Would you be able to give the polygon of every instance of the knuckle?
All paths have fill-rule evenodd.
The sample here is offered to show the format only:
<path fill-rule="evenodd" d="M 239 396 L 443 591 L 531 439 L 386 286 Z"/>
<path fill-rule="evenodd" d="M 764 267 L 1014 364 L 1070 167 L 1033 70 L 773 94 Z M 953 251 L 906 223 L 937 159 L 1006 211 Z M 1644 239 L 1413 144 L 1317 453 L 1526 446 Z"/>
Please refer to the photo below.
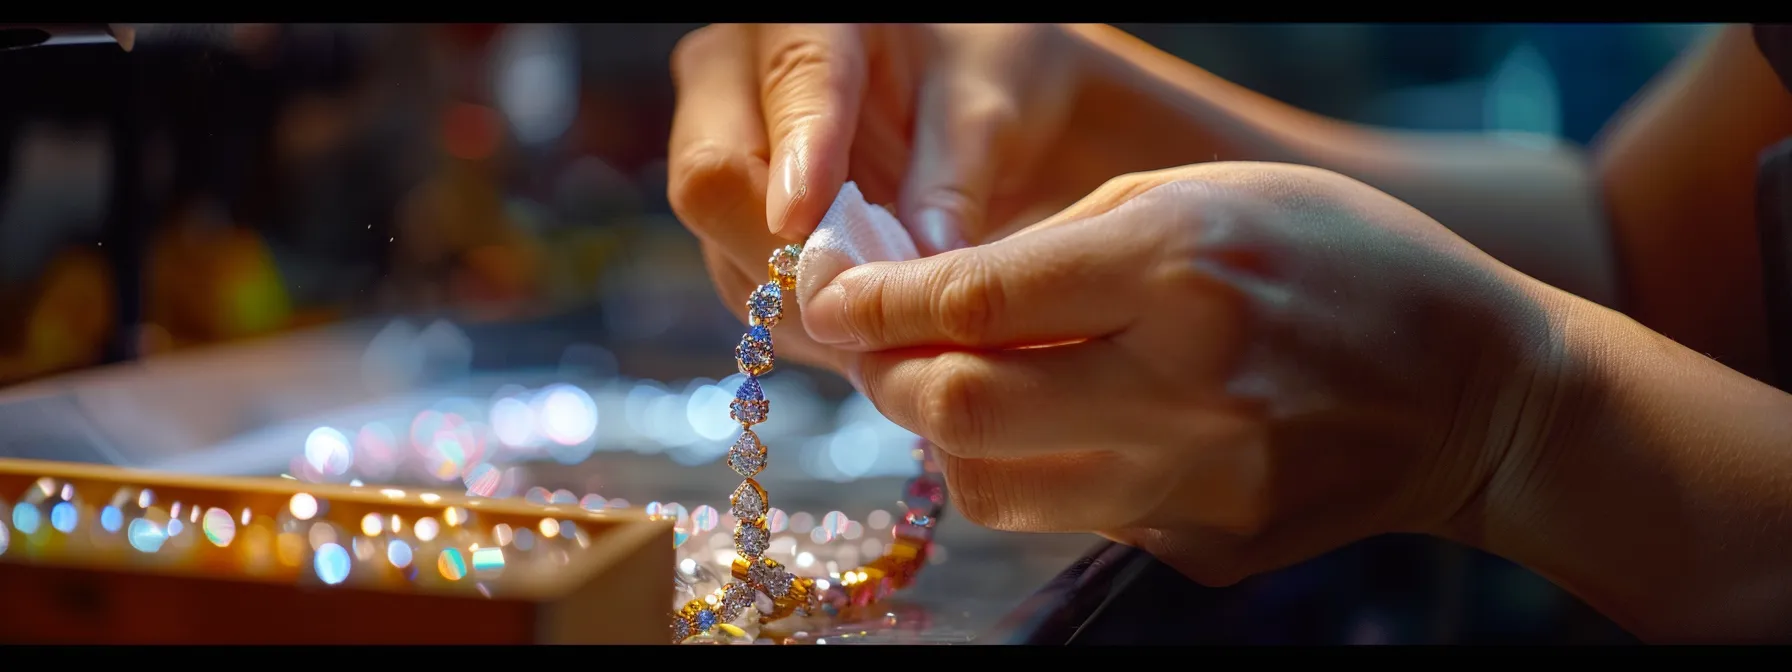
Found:
<path fill-rule="evenodd" d="M 988 444 L 990 409 L 990 390 L 987 380 L 965 355 L 957 352 L 940 355 L 934 366 L 937 372 L 924 391 L 921 422 L 941 448 L 963 458 L 990 457 Z"/>
<path fill-rule="evenodd" d="M 1156 170 L 1123 174 L 1110 179 L 1096 191 L 1120 203 L 1132 199 L 1155 187 L 1166 183 L 1170 170 Z"/>
<path fill-rule="evenodd" d="M 1125 193 L 1151 173 L 1148 172 L 1123 173 L 1105 180 L 1093 193 L 1100 194 L 1114 194 Z"/>
<path fill-rule="evenodd" d="M 982 222 L 985 212 L 984 204 L 973 196 L 961 185 L 940 185 L 918 196 L 918 200 L 912 203 L 911 210 L 918 212 L 924 209 L 937 209 L 957 217 L 960 222 Z"/>
<path fill-rule="evenodd" d="M 675 215 L 688 226 L 701 226 L 738 205 L 748 194 L 751 156 L 726 149 L 716 141 L 701 141 L 675 155 L 670 163 L 667 196 Z"/>
<path fill-rule="evenodd" d="M 1018 101 L 1012 96 L 996 91 L 983 91 L 973 96 L 966 102 L 962 112 L 961 122 L 979 130 L 988 137 L 993 137 L 1001 134 L 1003 130 L 1011 128 L 1021 119 L 1021 110 Z"/>
<path fill-rule="evenodd" d="M 1202 261 L 1206 252 L 1195 227 L 1164 223 L 1147 223 L 1162 230 L 1152 237 L 1157 243 L 1155 250 L 1155 263 L 1149 266 L 1145 278 L 1155 289 L 1172 297 L 1179 297 L 1202 291 L 1214 283 L 1209 272 L 1203 266 Z"/>
<path fill-rule="evenodd" d="M 826 44 L 812 38 L 796 38 L 780 44 L 768 54 L 761 79 L 762 97 L 768 100 L 775 99 L 780 92 L 788 92 L 791 88 L 818 83 L 826 84 L 836 71 L 836 55 Z"/>
<path fill-rule="evenodd" d="M 993 330 L 994 322 L 1002 312 L 1006 298 L 1000 283 L 987 265 L 971 255 L 957 255 L 960 261 L 941 265 L 941 279 L 933 283 L 941 289 L 934 294 L 936 303 L 933 315 L 943 336 L 956 343 L 966 345 L 980 345 Z"/>

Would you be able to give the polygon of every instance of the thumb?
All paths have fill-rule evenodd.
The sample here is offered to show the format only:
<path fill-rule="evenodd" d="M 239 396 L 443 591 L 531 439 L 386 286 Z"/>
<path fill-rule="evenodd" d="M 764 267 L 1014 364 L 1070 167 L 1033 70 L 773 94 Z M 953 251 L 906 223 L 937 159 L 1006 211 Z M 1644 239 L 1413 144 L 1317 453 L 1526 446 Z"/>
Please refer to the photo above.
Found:
<path fill-rule="evenodd" d="M 765 211 L 770 232 L 800 241 L 821 219 L 846 179 L 849 155 L 866 81 L 866 58 L 857 27 L 843 25 L 795 24 L 760 27 L 758 57 L 763 111 L 772 156 Z"/>
<path fill-rule="evenodd" d="M 920 96 L 911 158 L 901 200 L 902 219 L 924 256 L 966 247 L 967 240 L 982 230 L 997 177 L 998 150 L 1018 119 L 1018 106 L 1007 92 L 979 77 L 959 71 L 937 71 L 924 86 Z"/>

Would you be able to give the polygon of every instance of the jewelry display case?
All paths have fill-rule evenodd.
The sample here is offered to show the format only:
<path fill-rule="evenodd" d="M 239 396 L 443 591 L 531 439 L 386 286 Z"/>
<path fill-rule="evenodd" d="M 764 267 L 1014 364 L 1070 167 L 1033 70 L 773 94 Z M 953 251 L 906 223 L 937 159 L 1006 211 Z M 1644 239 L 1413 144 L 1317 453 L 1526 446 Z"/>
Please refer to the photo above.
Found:
<path fill-rule="evenodd" d="M 13 643 L 306 644 L 548 643 L 635 644 L 664 642 L 663 606 L 672 599 L 672 522 L 631 510 L 599 511 L 386 487 L 302 483 L 294 480 L 192 476 L 57 462 L 0 459 L 0 590 L 9 604 L 0 614 L 0 636 Z"/>

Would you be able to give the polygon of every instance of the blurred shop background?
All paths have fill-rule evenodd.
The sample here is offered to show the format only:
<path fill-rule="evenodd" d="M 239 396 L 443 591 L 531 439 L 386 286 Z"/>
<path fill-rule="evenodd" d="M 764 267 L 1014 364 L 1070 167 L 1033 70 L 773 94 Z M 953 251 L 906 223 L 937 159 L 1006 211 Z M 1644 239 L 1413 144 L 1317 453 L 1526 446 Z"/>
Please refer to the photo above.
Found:
<path fill-rule="evenodd" d="M 713 471 L 731 433 L 724 410 L 731 388 L 729 353 L 742 328 L 715 296 L 694 243 L 667 207 L 665 151 L 673 99 L 666 63 L 674 42 L 695 25 L 259 25 L 143 25 L 131 54 L 106 45 L 0 52 L 0 391 L 103 365 L 158 358 L 351 324 L 372 326 L 366 366 L 415 381 L 516 374 L 506 384 L 548 391 L 535 405 L 495 403 L 460 415 L 438 410 L 432 421 L 476 415 L 491 432 L 548 436 L 557 463 L 578 464 L 595 452 L 620 449 L 686 468 Z M 1184 25 L 1123 25 L 1124 29 L 1222 76 L 1297 106 L 1345 119 L 1417 130 L 1528 131 L 1588 144 L 1610 116 L 1705 29 L 1681 25 Z M 1492 559 L 1408 539 L 1367 544 L 1252 585 L 1248 623 L 1228 638 L 1245 641 L 1460 642 L 1623 641 L 1610 626 L 1534 575 Z M 801 445 L 797 477 L 835 483 L 908 474 L 905 436 L 826 375 L 792 371 L 769 391 Z M 342 453 L 402 440 L 406 427 L 343 422 L 335 433 L 299 432 L 287 474 L 316 480 L 353 479 Z M 429 457 L 485 494 L 587 497 L 601 486 L 638 499 L 622 485 L 537 484 L 476 471 L 477 456 Z M 264 430 L 274 413 L 221 411 L 180 440 L 219 446 Z M 130 455 L 12 440 L 8 456 L 143 463 Z M 815 528 L 827 507 L 820 504 L 801 525 Z M 257 383 L 272 389 L 286 384 L 271 374 Z M 846 535 L 850 520 L 819 536 Z M 534 411 L 538 428 L 517 425 Z"/>

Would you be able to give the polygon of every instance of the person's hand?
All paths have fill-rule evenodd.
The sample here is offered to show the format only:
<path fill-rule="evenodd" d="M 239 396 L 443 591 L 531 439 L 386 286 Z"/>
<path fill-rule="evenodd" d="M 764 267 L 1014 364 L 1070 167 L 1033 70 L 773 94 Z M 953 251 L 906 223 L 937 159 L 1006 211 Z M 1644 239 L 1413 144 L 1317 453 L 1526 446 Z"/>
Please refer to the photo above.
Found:
<path fill-rule="evenodd" d="M 677 215 L 699 238 L 713 278 L 726 303 L 743 316 L 745 298 L 764 278 L 766 260 L 776 247 L 805 238 L 826 212 L 845 180 L 854 180 L 871 203 L 892 204 L 925 255 L 984 241 L 994 230 L 1053 194 L 1043 193 L 1064 181 L 1040 177 L 1041 158 L 1055 149 L 1070 112 L 1082 43 L 1056 25 L 712 25 L 682 39 L 672 59 L 678 98 L 668 156 L 669 198 Z M 795 329 L 779 329 L 779 352 L 813 363 L 838 364 L 837 352 L 816 346 Z"/>
<path fill-rule="evenodd" d="M 938 444 L 954 504 L 970 520 L 1008 531 L 1093 531 L 1147 549 L 1203 584 L 1227 584 L 1384 531 L 1433 531 L 1476 505 L 1478 493 L 1547 412 L 1553 315 L 1534 282 L 1500 265 L 1419 212 L 1361 183 L 1318 169 L 1273 164 L 1213 163 L 1118 178 L 1056 216 L 999 241 L 913 261 L 868 264 L 843 273 L 810 303 L 805 325 L 818 342 L 864 353 L 848 367 L 855 383 L 888 418 Z"/>

